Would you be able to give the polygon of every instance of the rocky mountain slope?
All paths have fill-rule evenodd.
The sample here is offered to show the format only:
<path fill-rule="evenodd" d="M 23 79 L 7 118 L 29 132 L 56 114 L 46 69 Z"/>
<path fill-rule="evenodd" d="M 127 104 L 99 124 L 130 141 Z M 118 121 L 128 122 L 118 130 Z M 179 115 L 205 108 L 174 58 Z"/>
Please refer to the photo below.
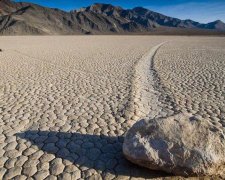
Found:
<path fill-rule="evenodd" d="M 91 6 L 68 12 L 62 11 L 63 10 L 49 8 L 30 3 L 18 3 L 8 0 L 0 0 L 0 34 L 7 35 L 49 35 L 60 34 L 64 35 L 75 34 L 126 34 L 130 33 L 141 34 L 155 33 L 164 34 L 190 34 L 225 33 L 225 25 L 221 20 L 206 24 L 202 24 L 191 20 L 182 20 L 166 16 L 141 7 L 137 7 L 132 9 L 123 9 L 120 7 L 114 6 L 107 4 L 95 4 Z"/>

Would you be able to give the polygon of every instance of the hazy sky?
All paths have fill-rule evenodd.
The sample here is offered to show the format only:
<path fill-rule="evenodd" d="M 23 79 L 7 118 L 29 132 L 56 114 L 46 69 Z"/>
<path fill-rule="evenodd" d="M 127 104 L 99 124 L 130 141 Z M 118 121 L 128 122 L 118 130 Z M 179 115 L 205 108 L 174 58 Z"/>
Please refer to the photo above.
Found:
<path fill-rule="evenodd" d="M 78 8 L 87 6 L 94 3 L 107 3 L 120 6 L 124 8 L 132 8 L 137 6 L 141 6 L 164 14 L 169 16 L 176 17 L 182 19 L 190 19 L 201 22 L 209 22 L 214 21 L 219 19 L 225 22 L 225 0 L 96 0 L 40 0 L 16 0 L 17 2 L 20 1 L 32 2 L 38 4 L 49 7 L 59 8 L 68 11 L 74 9 L 78 9 Z"/>

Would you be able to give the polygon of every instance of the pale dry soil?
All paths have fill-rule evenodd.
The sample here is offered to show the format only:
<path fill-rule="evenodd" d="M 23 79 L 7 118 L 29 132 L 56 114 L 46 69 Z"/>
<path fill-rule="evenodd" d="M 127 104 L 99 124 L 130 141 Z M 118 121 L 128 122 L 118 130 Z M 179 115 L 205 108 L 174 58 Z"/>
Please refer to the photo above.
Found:
<path fill-rule="evenodd" d="M 187 111 L 199 116 L 211 119 L 219 128 L 224 129 L 225 85 L 224 79 L 225 59 L 225 38 L 211 37 L 182 37 L 150 36 L 66 36 L 24 37 L 0 37 L 0 47 L 3 51 L 0 56 L 0 179 L 132 179 L 171 178 L 171 176 L 162 172 L 152 171 L 133 165 L 125 159 L 122 153 L 122 145 L 124 135 L 134 122 L 149 114 L 153 117 L 160 116 L 169 116 L 181 111 Z M 146 62 L 142 60 L 150 50 L 163 42 L 167 42 L 156 50 L 154 58 Z"/>
<path fill-rule="evenodd" d="M 153 65 L 159 77 L 160 82 L 167 91 L 172 100 L 171 102 L 175 105 L 175 107 L 181 111 L 188 112 L 202 119 L 207 119 L 214 125 L 225 132 L 225 38 L 219 38 L 190 38 L 190 40 L 185 38 L 169 42 L 164 46 L 159 49 L 153 61 Z"/>

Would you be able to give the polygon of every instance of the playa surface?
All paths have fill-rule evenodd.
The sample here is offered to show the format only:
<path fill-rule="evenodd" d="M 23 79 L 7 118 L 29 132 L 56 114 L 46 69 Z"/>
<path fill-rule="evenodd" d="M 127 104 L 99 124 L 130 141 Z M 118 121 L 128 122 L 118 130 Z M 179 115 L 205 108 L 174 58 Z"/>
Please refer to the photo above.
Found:
<path fill-rule="evenodd" d="M 164 47 L 160 48 L 155 57 L 154 62 L 154 67 L 160 78 L 161 83 L 168 91 L 171 97 L 173 97 L 173 103 L 179 110 L 190 113 L 199 118 L 209 120 L 214 125 L 225 132 L 225 45 L 224 38 L 191 38 L 188 40 L 184 38 L 179 40 L 167 43 Z"/>
<path fill-rule="evenodd" d="M 186 112 L 209 119 L 219 128 L 224 131 L 225 123 L 225 72 L 225 38 L 221 37 L 133 36 L 63 36 L 21 37 L 0 37 L 0 65 L 1 69 L 0 74 L 0 179 L 10 179 L 14 178 L 23 179 L 30 177 L 37 179 L 54 179 L 58 178 L 67 179 L 101 179 L 160 178 L 173 176 L 162 172 L 153 171 L 133 165 L 124 158 L 122 151 L 123 138 L 128 129 L 137 121 L 144 117 L 169 116 L 181 111 Z M 145 57 L 151 55 L 151 60 Z"/>

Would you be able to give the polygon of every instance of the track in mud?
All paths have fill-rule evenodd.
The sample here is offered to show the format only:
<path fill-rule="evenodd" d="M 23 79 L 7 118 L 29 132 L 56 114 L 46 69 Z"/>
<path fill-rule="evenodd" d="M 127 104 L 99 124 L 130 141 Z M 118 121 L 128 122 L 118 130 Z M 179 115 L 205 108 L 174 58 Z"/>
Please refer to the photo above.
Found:
<path fill-rule="evenodd" d="M 132 93 L 132 102 L 130 106 L 130 112 L 134 112 L 134 117 L 133 119 L 137 120 L 145 118 L 149 119 L 159 117 L 166 117 L 174 115 L 180 113 L 179 107 L 178 107 L 171 91 L 163 85 L 161 81 L 160 76 L 154 67 L 154 58 L 157 52 L 166 42 L 164 42 L 154 47 L 136 64 L 134 72 L 133 84 Z"/>

